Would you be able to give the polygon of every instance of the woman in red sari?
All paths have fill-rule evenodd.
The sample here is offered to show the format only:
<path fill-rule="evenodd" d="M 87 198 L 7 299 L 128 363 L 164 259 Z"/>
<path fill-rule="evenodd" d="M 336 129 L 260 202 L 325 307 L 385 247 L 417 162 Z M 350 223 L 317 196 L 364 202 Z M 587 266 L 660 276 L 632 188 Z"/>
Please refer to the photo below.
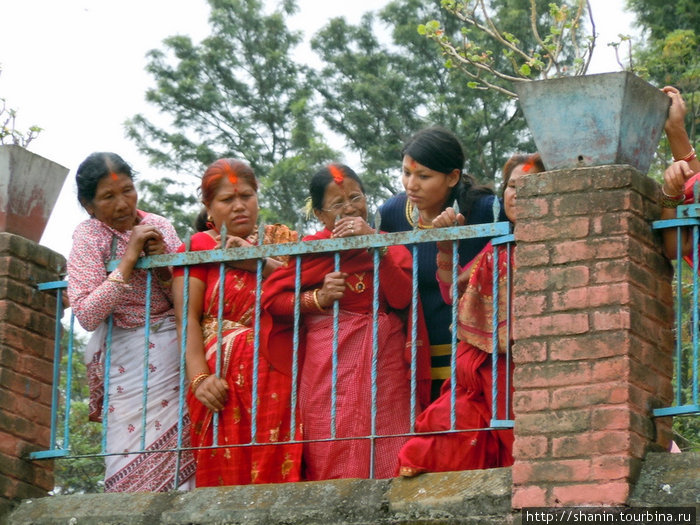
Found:
<path fill-rule="evenodd" d="M 490 241 L 472 261 L 459 270 L 458 287 L 458 310 L 456 379 L 454 377 L 456 429 L 484 429 L 490 427 L 493 416 L 492 406 L 493 282 L 494 248 Z M 416 432 L 425 434 L 412 437 L 399 452 L 400 475 L 411 477 L 421 473 L 502 467 L 512 465 L 513 430 L 509 429 L 501 430 L 473 430 L 456 433 L 427 434 L 450 430 L 453 380 L 449 379 L 442 385 L 441 395 L 421 414 L 416 423 Z M 503 171 L 503 201 L 506 215 L 511 222 L 515 222 L 515 181 L 527 174 L 544 171 L 539 154 L 531 155 L 514 155 L 505 165 Z M 506 295 L 508 290 L 506 285 L 507 265 L 513 263 L 513 249 L 509 262 L 506 246 L 498 246 L 499 284 L 498 351 L 504 352 L 510 336 L 506 322 L 507 308 Z M 452 304 L 452 241 L 438 243 L 437 276 L 444 301 Z M 507 363 L 504 355 L 498 361 L 497 379 L 498 385 L 498 419 L 505 419 L 506 367 L 512 378 L 512 362 Z M 433 221 L 434 227 L 446 227 L 464 223 L 464 217 L 452 208 L 448 208 Z M 508 398 L 512 399 L 512 385 Z"/>
<path fill-rule="evenodd" d="M 295 481 L 300 480 L 301 444 L 279 444 L 300 437 L 290 430 L 291 380 L 289 373 L 267 359 L 267 351 L 274 347 L 281 354 L 291 348 L 291 341 L 279 334 L 270 336 L 261 332 L 257 390 L 256 446 L 232 446 L 251 442 L 251 411 L 253 403 L 252 381 L 254 352 L 253 331 L 257 260 L 227 262 L 225 273 L 221 346 L 217 338 L 218 322 L 220 266 L 217 262 L 191 266 L 189 276 L 189 301 L 186 311 L 183 304 L 184 268 L 178 268 L 174 274 L 173 289 L 176 316 L 180 335 L 184 312 L 187 316 L 186 368 L 190 384 L 187 400 L 192 422 L 192 447 L 210 447 L 213 443 L 213 414 L 218 413 L 218 448 L 196 449 L 196 486 L 206 486 Z M 223 245 L 219 232 L 226 225 L 227 238 L 224 244 L 228 248 L 257 244 L 257 182 L 251 168 L 237 159 L 219 159 L 204 172 L 201 185 L 202 200 L 208 212 L 207 230 L 191 236 L 191 251 L 215 249 Z M 296 233 L 283 226 L 275 225 L 265 229 L 265 243 L 296 241 Z M 263 278 L 283 263 L 268 257 L 263 264 Z M 216 375 L 218 357 L 221 375 Z"/>
<path fill-rule="evenodd" d="M 382 254 L 379 266 L 380 280 L 378 321 L 376 436 L 396 436 L 375 439 L 374 470 L 370 471 L 372 442 L 368 439 L 321 441 L 331 437 L 331 384 L 333 352 L 333 302 L 339 301 L 337 345 L 336 438 L 371 436 L 372 341 L 373 257 L 367 249 L 343 251 L 340 257 L 340 271 L 335 271 L 333 253 L 304 256 L 301 263 L 301 308 L 304 329 L 299 392 L 300 407 L 304 435 L 304 478 L 308 480 L 359 477 L 387 478 L 393 476 L 397 467 L 397 453 L 407 438 L 399 436 L 410 432 L 410 345 L 405 318 L 411 303 L 411 256 L 404 246 L 391 246 Z M 326 227 L 303 240 L 339 238 L 377 233 L 367 222 L 367 207 L 362 183 L 353 170 L 343 165 L 330 165 L 315 174 L 310 184 L 311 202 L 314 214 Z M 292 323 L 296 262 L 292 261 L 265 280 L 262 306 L 279 322 Z M 429 399 L 429 348 L 424 325 L 419 321 L 418 364 L 419 399 L 416 410 Z"/>

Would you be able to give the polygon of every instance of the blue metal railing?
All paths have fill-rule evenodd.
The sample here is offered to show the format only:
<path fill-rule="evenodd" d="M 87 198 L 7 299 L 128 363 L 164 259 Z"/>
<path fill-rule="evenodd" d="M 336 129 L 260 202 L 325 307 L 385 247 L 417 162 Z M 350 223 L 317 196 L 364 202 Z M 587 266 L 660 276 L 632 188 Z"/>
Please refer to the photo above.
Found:
<path fill-rule="evenodd" d="M 509 261 L 510 245 L 514 240 L 509 222 L 495 223 L 352 237 L 347 238 L 264 245 L 230 249 L 218 249 L 144 257 L 137 262 L 136 267 L 148 270 L 147 296 L 150 296 L 151 271 L 156 268 L 170 266 L 184 266 L 185 278 L 183 305 L 189 305 L 189 266 L 217 262 L 222 273 L 226 261 L 258 259 L 256 289 L 254 338 L 254 356 L 258 356 L 258 339 L 262 258 L 272 256 L 287 256 L 297 258 L 297 263 L 305 254 L 333 253 L 336 272 L 341 268 L 340 252 L 357 248 L 368 249 L 373 253 L 374 274 L 371 415 L 371 430 L 369 436 L 353 436 L 353 439 L 369 439 L 373 445 L 376 440 L 377 370 L 377 323 L 380 254 L 378 248 L 400 244 L 414 246 L 422 242 L 449 241 L 480 237 L 492 238 L 493 246 L 507 244 Z M 39 284 L 39 290 L 57 290 L 56 328 L 51 421 L 51 447 L 47 450 L 30 453 L 31 459 L 40 459 L 82 456 L 71 453 L 69 430 L 70 395 L 66 395 L 65 405 L 64 438 L 57 441 L 57 416 L 60 404 L 59 385 L 61 370 L 61 337 L 63 310 L 62 294 L 67 284 L 63 281 Z M 506 393 L 498 392 L 496 377 L 498 360 L 505 359 L 510 363 L 510 346 L 499 357 L 498 348 L 498 266 L 496 258 L 494 269 L 493 369 L 494 373 L 491 428 L 513 428 L 513 420 L 509 407 L 511 377 L 506 377 Z M 296 264 L 292 353 L 293 357 L 291 405 L 295 407 L 298 399 L 297 392 L 300 310 L 300 264 Z M 338 302 L 333 307 L 334 326 L 330 440 L 336 439 L 335 408 L 337 362 Z M 410 426 L 414 430 L 417 408 L 416 399 L 417 323 L 413 322 L 411 353 L 411 402 Z M 182 449 L 185 379 L 184 371 L 185 351 L 185 338 L 181 337 L 180 353 L 180 380 L 178 440 L 178 450 Z M 418 314 L 417 258 L 414 253 L 411 309 L 414 322 Z M 70 392 L 74 318 L 71 314 L 66 393 Z M 106 433 L 109 417 L 107 410 L 108 399 L 104 400 L 102 453 L 83 456 L 107 456 Z M 455 410 L 456 401 L 453 393 L 452 398 L 450 429 L 443 433 L 452 433 L 478 429 L 457 429 Z M 109 376 L 110 338 L 108 333 L 104 381 L 105 396 L 109 391 Z M 221 351 L 221 320 L 224 295 L 220 289 L 218 314 L 219 345 L 217 352 Z M 498 395 L 505 395 L 506 415 L 501 420 L 497 411 Z M 148 329 L 144 349 L 144 385 L 148 380 Z M 256 437 L 255 420 L 256 404 L 252 408 L 251 442 L 242 446 L 254 446 Z M 454 376 L 457 339 L 452 335 L 452 373 Z M 146 417 L 147 389 L 143 388 L 143 421 Z M 456 285 L 452 311 L 453 326 L 456 326 Z M 117 260 L 109 262 L 106 269 L 111 272 L 118 264 Z M 187 312 L 182 317 L 182 330 L 186 334 Z M 257 361 L 254 367 L 253 393 L 257 388 L 256 375 Z M 142 429 L 142 450 L 129 453 L 143 453 L 145 433 Z M 291 429 L 295 428 L 295 410 L 292 410 Z M 457 282 L 457 266 L 453 270 L 453 282 Z M 457 265 L 457 250 L 454 250 L 453 264 Z M 374 460 L 369 468 L 372 477 Z M 218 447 L 215 440 L 211 448 Z M 215 439 L 219 432 L 213 431 Z M 510 286 L 507 293 L 510 299 Z"/>
<path fill-rule="evenodd" d="M 699 267 L 698 242 L 700 230 L 700 203 L 694 203 L 678 206 L 676 218 L 656 221 L 652 224 L 654 229 L 661 230 L 675 228 L 677 251 L 675 261 L 675 332 L 676 336 L 674 356 L 675 366 L 674 374 L 675 382 L 673 406 L 653 409 L 654 416 L 672 416 L 700 414 L 699 385 L 698 376 L 700 372 L 698 353 L 699 332 L 700 328 L 699 323 L 698 299 L 699 295 Z M 690 300 L 688 306 L 684 305 L 687 295 L 684 291 L 687 287 L 684 275 L 684 258 L 682 254 L 682 234 L 689 231 L 692 242 L 692 254 L 689 258 L 692 262 L 690 284 Z M 694 194 L 699 195 L 697 185 Z M 690 319 L 684 319 L 688 314 Z"/>

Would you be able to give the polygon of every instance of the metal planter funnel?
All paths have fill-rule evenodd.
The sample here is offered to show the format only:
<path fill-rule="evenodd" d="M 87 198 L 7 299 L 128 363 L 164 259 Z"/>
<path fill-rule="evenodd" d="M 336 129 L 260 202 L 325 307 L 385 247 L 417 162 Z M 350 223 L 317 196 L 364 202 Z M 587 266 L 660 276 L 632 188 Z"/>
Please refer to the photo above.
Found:
<path fill-rule="evenodd" d="M 547 170 L 618 164 L 631 165 L 643 173 L 647 173 L 661 136 L 670 103 L 669 97 L 657 88 L 628 71 L 543 80 L 515 82 L 513 87 L 538 150 Z"/>

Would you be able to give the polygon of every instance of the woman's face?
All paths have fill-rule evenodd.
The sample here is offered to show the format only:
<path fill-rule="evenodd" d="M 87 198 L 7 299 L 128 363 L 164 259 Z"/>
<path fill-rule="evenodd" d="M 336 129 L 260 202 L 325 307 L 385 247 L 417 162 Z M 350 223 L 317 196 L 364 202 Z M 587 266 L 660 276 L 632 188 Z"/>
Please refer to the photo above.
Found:
<path fill-rule="evenodd" d="M 408 198 L 420 211 L 424 211 L 430 214 L 438 214 L 442 209 L 452 189 L 459 182 L 460 170 L 455 169 L 448 174 L 433 170 L 417 162 L 410 155 L 405 155 L 402 164 L 402 182 Z"/>
<path fill-rule="evenodd" d="M 525 176 L 530 172 L 530 170 L 524 171 L 525 163 L 514 167 L 503 194 L 505 213 L 507 217 L 511 222 L 515 223 L 516 219 L 516 192 L 515 187 L 516 181 Z"/>
<path fill-rule="evenodd" d="M 115 173 L 111 173 L 99 180 L 93 200 L 84 206 L 90 215 L 116 230 L 122 232 L 131 230 L 137 221 L 137 204 L 138 196 L 133 181 L 128 175 Z"/>
<path fill-rule="evenodd" d="M 313 210 L 317 217 L 324 225 L 327 229 L 332 230 L 337 217 L 360 217 L 367 221 L 367 205 L 365 197 L 358 182 L 346 176 L 340 185 L 333 181 L 328 184 L 325 191 L 322 210 Z"/>
<path fill-rule="evenodd" d="M 258 210 L 258 202 L 257 193 L 251 185 L 241 178 L 235 178 L 223 177 L 214 197 L 207 207 L 208 212 L 219 233 L 225 223 L 228 235 L 232 235 L 243 238 L 249 236 L 253 231 L 257 222 Z"/>

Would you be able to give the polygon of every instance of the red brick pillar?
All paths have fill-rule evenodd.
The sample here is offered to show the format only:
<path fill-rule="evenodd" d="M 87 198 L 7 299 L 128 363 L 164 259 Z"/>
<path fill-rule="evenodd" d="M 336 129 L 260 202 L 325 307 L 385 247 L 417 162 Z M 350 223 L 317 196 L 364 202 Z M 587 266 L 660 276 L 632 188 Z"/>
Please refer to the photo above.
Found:
<path fill-rule="evenodd" d="M 37 292 L 36 283 L 59 280 L 59 270 L 65 266 L 64 258 L 51 250 L 17 235 L 2 232 L 0 236 L 0 516 L 6 513 L 18 500 L 43 496 L 53 488 L 53 464 L 47 461 L 30 461 L 26 457 L 30 452 L 49 448 L 50 434 L 51 394 L 55 328 L 54 313 L 56 304 L 55 293 Z"/>
<path fill-rule="evenodd" d="M 658 235 L 651 230 L 651 220 L 658 218 L 657 183 L 628 166 L 605 166 L 543 173 L 526 177 L 517 191 L 516 264 L 514 275 L 514 389 L 515 432 L 512 506 L 625 505 L 647 449 L 667 446 L 671 435 L 668 419 L 652 420 L 650 409 L 671 403 L 672 345 L 672 268 L 661 253 Z"/>

